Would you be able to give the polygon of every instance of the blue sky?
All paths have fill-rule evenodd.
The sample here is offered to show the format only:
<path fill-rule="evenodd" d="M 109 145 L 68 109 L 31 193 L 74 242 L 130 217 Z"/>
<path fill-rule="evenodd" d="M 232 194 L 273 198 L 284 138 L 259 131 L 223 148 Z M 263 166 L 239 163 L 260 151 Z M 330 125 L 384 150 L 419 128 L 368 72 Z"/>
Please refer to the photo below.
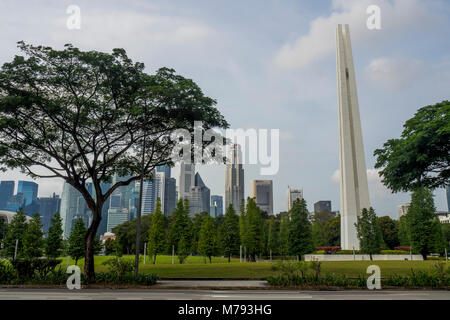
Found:
<path fill-rule="evenodd" d="M 350 24 L 371 201 L 378 214 L 397 217 L 397 205 L 410 201 L 408 194 L 392 194 L 382 186 L 375 170 L 373 152 L 388 139 L 399 136 L 404 122 L 420 107 L 449 99 L 450 77 L 450 2 L 443 0 L 418 1 L 414 0 L 258 1 L 254 0 L 240 1 L 189 0 L 177 1 L 54 1 L 27 2 L 0 1 L 0 64 L 9 61 L 17 53 L 16 44 L 18 40 L 60 48 L 68 42 L 84 50 L 99 50 L 109 52 L 116 47 L 124 47 L 132 59 L 144 62 L 149 73 L 163 66 L 172 67 L 179 73 L 196 81 L 208 96 L 217 99 L 219 108 L 233 128 L 280 128 L 280 169 L 277 175 L 269 177 L 260 176 L 258 165 L 245 165 L 246 194 L 250 195 L 250 179 L 274 179 L 274 209 L 276 213 L 286 209 L 286 186 L 303 188 L 309 208 L 318 200 L 332 200 L 333 210 L 339 210 L 339 185 L 336 171 L 339 167 L 335 51 L 334 31 L 338 23 Z M 212 194 L 224 194 L 224 166 L 203 166 L 199 170 Z M 381 30 L 368 30 L 366 8 L 373 3 L 381 8 Z M 69 30 L 66 26 L 68 5 L 78 5 L 81 10 L 81 30 Z M 42 195 L 61 192 L 61 183 L 40 180 Z M 444 190 L 436 190 L 435 203 L 439 210 L 447 210 Z M 24 178 L 16 172 L 0 173 L 0 180 Z"/>

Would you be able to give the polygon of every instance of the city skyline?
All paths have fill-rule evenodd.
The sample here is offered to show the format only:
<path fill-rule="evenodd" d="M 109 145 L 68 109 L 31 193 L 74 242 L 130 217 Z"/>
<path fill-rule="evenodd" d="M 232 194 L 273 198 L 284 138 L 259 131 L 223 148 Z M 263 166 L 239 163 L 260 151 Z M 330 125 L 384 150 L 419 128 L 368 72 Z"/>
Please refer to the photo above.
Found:
<path fill-rule="evenodd" d="M 254 0 L 243 8 L 240 4 L 200 1 L 197 10 L 192 10 L 187 3 L 154 1 L 151 6 L 138 1 L 131 1 L 125 5 L 115 4 L 110 7 L 79 0 L 83 22 L 81 30 L 73 31 L 66 29 L 66 4 L 41 3 L 22 6 L 12 1 L 2 1 L 1 20 L 9 31 L 1 35 L 3 49 L 0 55 L 0 63 L 10 61 L 17 52 L 16 44 L 18 40 L 60 48 L 70 42 L 84 50 L 97 50 L 109 52 L 115 47 L 125 48 L 132 59 L 144 62 L 149 73 L 161 66 L 173 67 L 176 71 L 196 81 L 205 93 L 217 100 L 219 109 L 234 128 L 280 128 L 280 171 L 276 176 L 266 177 L 258 175 L 259 165 L 244 165 L 247 183 L 253 179 L 272 179 L 274 184 L 274 212 L 287 210 L 285 187 L 289 185 L 302 187 L 310 212 L 315 201 L 330 198 L 336 211 L 340 208 L 336 111 L 335 61 L 333 39 L 336 25 L 343 22 L 350 24 L 359 94 L 361 117 L 371 202 L 379 216 L 386 215 L 396 218 L 398 205 L 409 202 L 410 195 L 404 193 L 392 194 L 381 183 L 374 165 L 373 150 L 380 147 L 386 140 L 400 135 L 403 123 L 412 116 L 418 108 L 446 99 L 450 82 L 450 60 L 446 53 L 450 45 L 441 30 L 449 29 L 450 23 L 446 18 L 450 12 L 450 5 L 445 1 L 422 2 L 393 0 L 331 1 L 316 3 L 305 1 L 292 1 L 263 4 Z M 198 166 L 198 170 L 214 194 L 225 195 L 222 167 Z M 381 30 L 367 30 L 365 9 L 372 4 L 380 6 L 383 19 Z M 62 181 L 40 180 L 40 196 L 50 196 L 53 192 L 61 193 Z M 435 191 L 437 210 L 448 210 L 444 188 Z M 0 173 L 0 180 L 30 180 L 16 171 Z M 97 21 L 123 21 L 130 29 L 120 28 L 120 24 L 112 22 L 102 26 Z M 143 38 L 140 42 L 133 41 L 135 34 Z M 248 197 L 251 191 L 247 187 L 244 197 Z M 107 19 L 112 13 L 116 19 Z M 174 177 L 178 169 L 174 168 Z"/>

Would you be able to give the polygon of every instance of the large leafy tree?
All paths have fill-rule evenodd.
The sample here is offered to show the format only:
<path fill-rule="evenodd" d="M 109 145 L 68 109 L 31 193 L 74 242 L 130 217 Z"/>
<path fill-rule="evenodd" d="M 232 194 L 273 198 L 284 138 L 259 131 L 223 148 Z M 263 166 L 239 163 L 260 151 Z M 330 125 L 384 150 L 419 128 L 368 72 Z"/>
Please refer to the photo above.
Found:
<path fill-rule="evenodd" d="M 48 231 L 48 236 L 45 242 L 45 249 L 47 257 L 55 258 L 59 256 L 60 254 L 58 250 L 63 248 L 63 237 L 62 220 L 58 211 L 51 220 L 51 224 Z"/>
<path fill-rule="evenodd" d="M 44 242 L 42 226 L 40 219 L 40 215 L 36 213 L 33 216 L 32 220 L 28 223 L 27 228 L 23 240 L 23 244 L 24 248 L 23 253 L 25 258 L 31 259 L 35 258 L 39 258 L 43 255 Z"/>
<path fill-rule="evenodd" d="M 357 223 L 355 223 L 356 228 L 360 246 L 360 251 L 370 255 L 370 260 L 372 260 L 372 254 L 380 253 L 382 242 L 382 235 L 376 214 L 374 209 L 371 206 L 369 209 L 365 208 L 362 210 L 361 215 L 357 217 Z"/>
<path fill-rule="evenodd" d="M 290 245 L 289 238 L 289 229 L 290 229 L 289 225 L 290 225 L 289 217 L 290 216 L 286 215 L 282 217 L 281 218 L 280 226 L 279 241 L 279 251 L 282 256 L 285 256 L 289 254 L 289 249 Z"/>
<path fill-rule="evenodd" d="M 235 212 L 232 204 L 230 204 L 226 210 L 224 219 L 223 223 L 220 228 L 220 238 L 222 243 L 222 247 L 224 255 L 228 257 L 228 262 L 230 262 L 232 254 L 238 254 L 239 252 L 240 237 L 239 232 L 239 218 Z"/>
<path fill-rule="evenodd" d="M 267 246 L 269 253 L 275 254 L 279 253 L 279 224 L 280 226 L 279 220 L 272 216 L 269 221 L 268 229 Z"/>
<path fill-rule="evenodd" d="M 245 220 L 245 226 L 246 230 L 245 234 L 246 240 L 246 251 L 248 256 L 248 260 L 252 262 L 256 262 L 256 255 L 259 255 L 261 252 L 263 241 L 263 223 L 262 214 L 254 199 L 252 198 L 248 198 L 247 202 Z"/>
<path fill-rule="evenodd" d="M 410 206 L 408 209 L 407 217 L 408 227 L 412 250 L 421 254 L 426 260 L 428 253 L 439 247 L 439 241 L 443 240 L 440 227 L 435 226 L 436 219 L 434 202 L 432 193 L 430 189 L 423 187 L 417 189 L 412 193 Z"/>
<path fill-rule="evenodd" d="M 377 158 L 375 168 L 382 168 L 379 175 L 383 177 L 382 182 L 394 192 L 403 191 L 412 191 L 418 187 L 427 187 L 433 189 L 441 187 L 448 186 L 450 175 L 450 101 L 443 101 L 443 102 L 423 107 L 418 110 L 414 116 L 405 123 L 401 138 L 388 140 L 381 149 L 375 150 L 374 154 Z"/>
<path fill-rule="evenodd" d="M 189 203 L 181 198 L 177 203 L 177 205 L 171 217 L 171 223 L 169 228 L 168 241 L 169 250 L 168 251 L 172 252 L 172 247 L 174 247 L 175 253 L 179 251 L 178 245 L 179 247 L 180 241 L 183 245 L 183 246 L 181 251 L 190 253 L 192 246 L 192 223 L 189 217 Z M 183 241 L 181 242 L 181 238 Z"/>
<path fill-rule="evenodd" d="M 72 257 L 75 261 L 75 264 L 77 264 L 78 260 L 85 255 L 85 249 L 84 240 L 86 232 L 86 227 L 84 222 L 80 217 L 75 223 L 67 242 L 68 247 L 67 249 L 68 255 Z"/>
<path fill-rule="evenodd" d="M 325 228 L 325 236 L 326 244 L 329 246 L 340 246 L 340 226 L 341 228 L 340 220 L 340 216 L 331 219 L 326 223 Z"/>
<path fill-rule="evenodd" d="M 18 211 L 9 224 L 7 232 L 5 237 L 3 241 L 3 255 L 9 257 L 13 258 L 15 256 L 16 244 L 17 240 L 17 257 L 21 257 L 23 250 L 23 243 L 25 232 L 26 234 L 27 226 L 26 217 L 21 208 L 20 207 Z"/>
<path fill-rule="evenodd" d="M 400 244 L 399 241 L 398 233 L 399 229 L 399 225 L 398 221 L 394 220 L 388 216 L 378 217 L 378 223 L 381 231 L 382 237 L 384 243 L 389 249 L 393 249 Z"/>
<path fill-rule="evenodd" d="M 290 218 L 289 229 L 289 254 L 296 256 L 301 256 L 305 254 L 310 253 L 314 250 L 313 244 L 312 233 L 312 228 L 311 223 L 308 219 L 308 213 L 306 201 L 303 199 L 296 199 L 289 213 Z"/>
<path fill-rule="evenodd" d="M 61 178 L 81 193 L 92 213 L 92 222 L 85 235 L 85 275 L 89 278 L 94 277 L 94 245 L 96 232 L 100 223 L 103 204 L 116 189 L 140 178 L 142 171 L 145 179 L 150 179 L 154 168 L 159 165 L 171 164 L 170 156 L 176 141 L 169 138 L 175 129 L 193 130 L 194 120 L 202 121 L 203 129 L 228 126 L 226 122 L 215 106 L 215 100 L 205 96 L 200 88 L 191 80 L 175 74 L 174 70 L 166 68 L 159 69 L 154 75 L 145 74 L 143 63 L 133 63 L 122 49 L 116 49 L 110 54 L 94 51 L 85 52 L 67 44 L 63 50 L 55 50 L 49 47 L 28 45 L 19 41 L 19 48 L 23 54 L 4 64 L 0 71 L 0 169 L 17 168 L 33 178 Z M 101 182 L 110 182 L 115 173 L 129 178 L 111 185 L 102 191 Z M 92 181 L 94 191 L 92 196 L 86 188 L 86 181 Z"/>
<path fill-rule="evenodd" d="M 213 219 L 211 216 L 208 216 L 203 219 L 203 221 L 200 232 L 199 239 L 198 247 L 199 253 L 208 258 L 211 264 L 211 258 L 217 251 L 217 231 L 215 227 Z"/>
<path fill-rule="evenodd" d="M 150 228 L 148 239 L 148 250 L 149 254 L 153 256 L 153 265 L 156 261 L 157 254 L 163 252 L 165 248 L 165 242 L 166 236 L 165 238 L 164 220 L 164 216 L 161 210 L 161 202 L 159 197 L 157 200 L 155 211 L 152 215 L 152 222 Z"/>
<path fill-rule="evenodd" d="M 398 234 L 399 244 L 402 246 L 411 246 L 411 239 L 409 227 L 408 214 L 407 214 L 400 217 L 399 220 Z"/>
<path fill-rule="evenodd" d="M 196 213 L 192 219 L 192 235 L 193 239 L 192 242 L 192 249 L 194 254 L 198 252 L 198 248 L 200 232 L 204 219 L 210 215 L 207 211 L 201 211 L 203 212 Z"/>

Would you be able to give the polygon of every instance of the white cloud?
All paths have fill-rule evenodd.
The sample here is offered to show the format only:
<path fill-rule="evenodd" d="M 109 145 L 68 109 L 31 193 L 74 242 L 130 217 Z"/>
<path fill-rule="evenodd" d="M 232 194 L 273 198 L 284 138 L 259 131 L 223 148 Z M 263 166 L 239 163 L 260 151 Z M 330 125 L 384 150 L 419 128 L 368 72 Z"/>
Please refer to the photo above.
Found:
<path fill-rule="evenodd" d="M 429 24 L 434 24 L 439 23 L 439 19 L 428 11 L 426 2 L 420 2 L 417 0 L 395 0 L 392 2 L 385 0 L 334 0 L 332 5 L 333 11 L 329 16 L 322 16 L 315 19 L 311 22 L 308 34 L 299 37 L 292 43 L 287 43 L 282 46 L 277 53 L 274 59 L 274 65 L 280 69 L 286 69 L 303 68 L 333 53 L 335 49 L 335 29 L 338 24 L 349 24 L 350 27 L 352 43 L 367 43 L 381 36 L 387 38 L 401 31 L 412 29 L 417 21 L 421 21 L 421 28 Z M 369 16 L 366 12 L 368 5 L 378 5 L 381 10 L 381 30 L 369 30 L 366 25 L 366 21 Z"/>
<path fill-rule="evenodd" d="M 366 68 L 366 74 L 372 83 L 377 86 L 381 86 L 384 88 L 392 90 L 404 89 L 409 87 L 414 83 L 414 79 L 420 78 L 418 74 L 423 74 L 426 70 L 425 64 L 421 61 L 413 59 L 401 58 L 389 58 L 383 57 L 372 60 Z"/>
<path fill-rule="evenodd" d="M 176 16 L 152 15 L 137 12 L 117 11 L 113 13 L 85 13 L 81 11 L 81 30 L 68 30 L 66 27 L 66 16 L 53 21 L 53 25 L 51 37 L 55 41 L 59 43 L 74 42 L 79 46 L 84 46 L 91 48 L 106 50 L 117 47 L 125 47 L 141 54 L 146 52 L 159 50 L 174 46 L 179 47 L 187 47 L 194 46 L 207 39 L 215 33 L 212 28 L 200 22 L 185 18 Z"/>

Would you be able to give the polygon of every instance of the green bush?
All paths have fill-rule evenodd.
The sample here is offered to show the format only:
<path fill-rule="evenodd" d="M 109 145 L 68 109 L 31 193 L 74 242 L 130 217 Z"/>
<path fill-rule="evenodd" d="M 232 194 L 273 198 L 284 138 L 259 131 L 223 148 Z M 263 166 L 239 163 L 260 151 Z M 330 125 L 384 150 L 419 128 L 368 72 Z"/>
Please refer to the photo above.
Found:
<path fill-rule="evenodd" d="M 318 250 L 313 253 L 314 254 L 325 254 L 325 251 L 323 250 Z"/>
<path fill-rule="evenodd" d="M 399 255 L 405 255 L 405 254 L 409 255 L 410 253 L 410 252 L 402 250 L 381 250 L 381 254 Z"/>
<path fill-rule="evenodd" d="M 25 281 L 33 279 L 37 277 L 43 278 L 50 272 L 54 270 L 56 266 L 61 262 L 56 259 L 41 259 L 35 258 L 33 259 L 19 259 L 11 260 L 11 264 L 17 273 L 17 277 L 19 281 Z"/>
<path fill-rule="evenodd" d="M 121 257 L 115 257 L 113 258 L 108 260 L 104 262 L 103 261 L 103 265 L 106 265 L 110 267 L 110 273 L 114 275 L 116 275 L 120 278 L 123 278 L 126 274 L 131 273 L 134 269 L 134 262 L 133 260 Z"/>
<path fill-rule="evenodd" d="M 7 260 L 0 260 L 0 284 L 10 284 L 11 281 L 16 277 L 16 273 L 11 263 Z"/>
<path fill-rule="evenodd" d="M 347 255 L 350 254 L 352 255 L 354 251 L 355 254 L 359 254 L 359 250 L 340 250 L 335 253 L 337 254 L 343 254 Z"/>

